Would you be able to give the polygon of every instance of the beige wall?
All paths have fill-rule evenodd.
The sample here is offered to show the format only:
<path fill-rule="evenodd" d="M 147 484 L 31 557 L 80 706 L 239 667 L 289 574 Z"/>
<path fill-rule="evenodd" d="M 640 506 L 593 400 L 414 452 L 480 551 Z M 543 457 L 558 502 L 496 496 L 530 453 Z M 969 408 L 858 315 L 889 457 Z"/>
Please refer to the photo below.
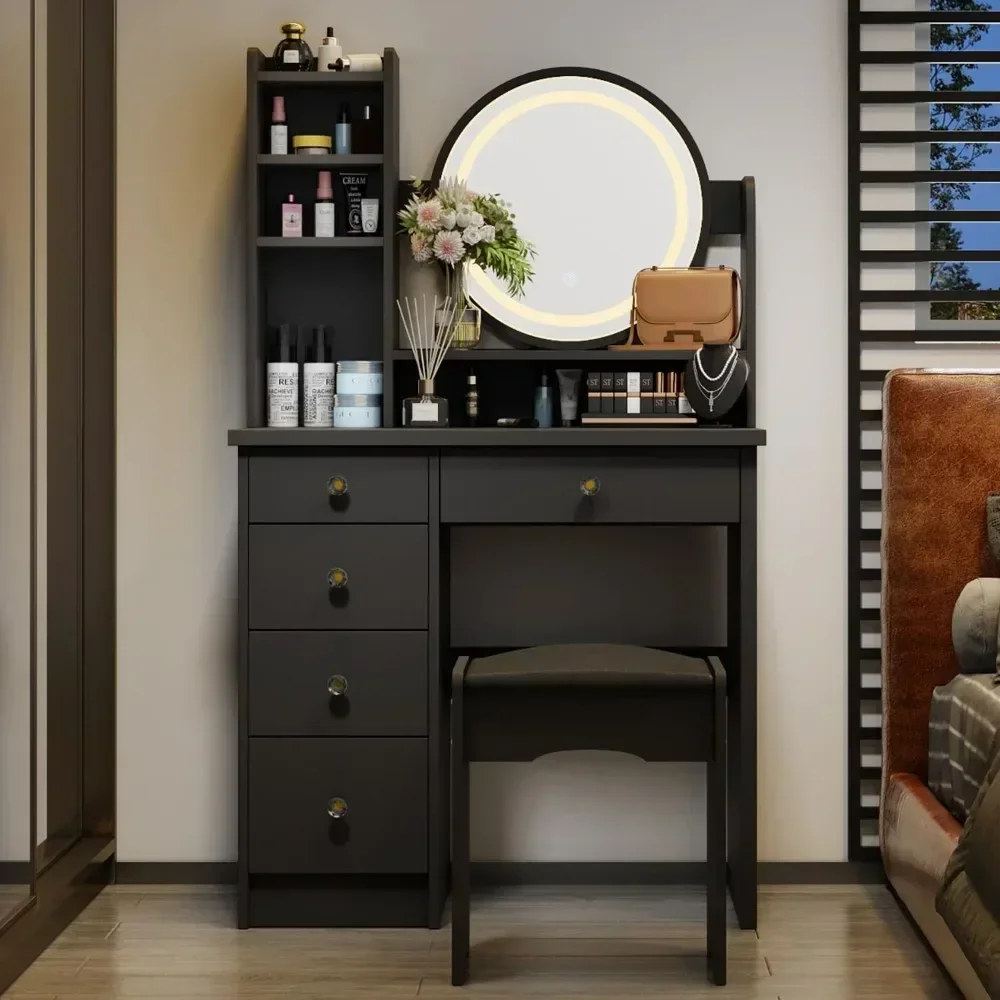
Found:
<path fill-rule="evenodd" d="M 279 23 L 292 14 L 305 20 L 314 43 L 332 17 L 349 52 L 397 47 L 402 61 L 402 173 L 426 176 L 442 139 L 471 102 L 509 77 L 547 65 L 593 65 L 631 77 L 660 95 L 692 129 L 715 179 L 757 175 L 759 192 L 759 421 L 770 433 L 761 465 L 760 560 L 760 823 L 762 859 L 840 860 L 846 853 L 846 445 L 845 164 L 846 54 L 843 4 L 827 0 L 643 0 L 369 1 L 351 6 L 271 0 L 119 0 L 118 539 L 118 840 L 120 860 L 215 860 L 236 857 L 235 588 L 236 466 L 225 430 L 242 423 L 242 183 L 245 47 L 274 45 Z M 476 769 L 474 851 L 480 858 L 687 859 L 703 853 L 699 771 L 578 758 Z"/>

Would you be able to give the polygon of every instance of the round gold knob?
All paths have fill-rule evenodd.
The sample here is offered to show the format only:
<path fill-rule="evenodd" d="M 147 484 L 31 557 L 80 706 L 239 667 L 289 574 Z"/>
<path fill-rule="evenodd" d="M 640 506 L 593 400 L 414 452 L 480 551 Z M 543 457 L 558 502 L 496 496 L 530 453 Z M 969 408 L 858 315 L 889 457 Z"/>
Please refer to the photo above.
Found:
<path fill-rule="evenodd" d="M 347 495 L 348 491 L 348 483 L 345 477 L 339 476 L 334 476 L 327 480 L 327 488 L 330 496 L 338 497 Z"/>
<path fill-rule="evenodd" d="M 329 800 L 327 807 L 328 814 L 331 819 L 338 820 L 345 818 L 347 814 L 348 808 L 346 801 L 338 796 Z"/>
<path fill-rule="evenodd" d="M 600 492 L 601 486 L 600 480 L 596 477 L 589 477 L 582 480 L 580 484 L 580 490 L 583 495 L 589 497 L 595 496 Z"/>
<path fill-rule="evenodd" d="M 341 675 L 332 675 L 328 681 L 328 693 L 333 697 L 342 697 L 347 694 L 348 684 L 347 679 Z"/>
<path fill-rule="evenodd" d="M 348 574 L 343 568 L 335 567 L 329 571 L 327 579 L 328 586 L 333 589 L 341 589 L 347 586 L 348 580 Z"/>

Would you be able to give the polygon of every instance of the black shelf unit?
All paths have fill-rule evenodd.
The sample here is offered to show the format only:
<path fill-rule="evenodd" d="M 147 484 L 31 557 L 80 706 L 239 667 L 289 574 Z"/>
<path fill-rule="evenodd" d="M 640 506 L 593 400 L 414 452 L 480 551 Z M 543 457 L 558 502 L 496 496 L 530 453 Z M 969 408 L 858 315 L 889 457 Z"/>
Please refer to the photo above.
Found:
<path fill-rule="evenodd" d="M 848 468 L 849 532 L 848 559 L 848 856 L 851 861 L 877 861 L 880 849 L 865 843 L 863 824 L 878 819 L 879 808 L 862 804 L 862 781 L 881 780 L 883 768 L 863 765 L 863 745 L 876 738 L 881 729 L 862 724 L 862 704 L 881 698 L 880 688 L 865 686 L 864 677 L 880 672 L 880 650 L 862 645 L 862 637 L 880 622 L 880 611 L 862 606 L 862 594 L 882 582 L 881 569 L 863 565 L 863 555 L 881 541 L 881 530 L 862 527 L 862 513 L 879 509 L 882 490 L 863 486 L 863 472 L 881 465 L 882 449 L 862 447 L 862 431 L 881 429 L 882 411 L 865 405 L 861 390 L 881 389 L 888 371 L 862 368 L 864 350 L 879 345 L 964 344 L 1000 341 L 1000 329 L 973 321 L 915 322 L 915 329 L 873 329 L 862 324 L 864 306 L 874 304 L 926 304 L 969 300 L 998 301 L 999 292 L 947 292 L 928 289 L 870 291 L 861 287 L 865 264 L 895 265 L 928 264 L 935 261 L 1000 262 L 1000 250 L 962 250 L 958 251 L 862 249 L 862 236 L 866 225 L 892 224 L 929 225 L 935 222 L 1000 222 L 1000 210 L 861 210 L 862 187 L 1000 181 L 1000 170 L 863 169 L 862 156 L 865 146 L 889 145 L 919 149 L 934 141 L 997 142 L 1000 137 L 996 131 L 913 130 L 862 130 L 862 107 L 879 106 L 925 108 L 929 105 L 970 100 L 968 91 L 862 90 L 862 66 L 914 65 L 1000 62 L 1000 50 L 913 51 L 871 50 L 862 48 L 865 25 L 916 26 L 970 21 L 987 24 L 1000 23 L 1000 12 L 935 11 L 863 12 L 861 0 L 850 0 L 848 20 L 848 378 L 849 464 Z M 978 103 L 1000 102 L 1000 91 L 976 91 L 971 95 Z"/>
<path fill-rule="evenodd" d="M 383 360 L 396 342 L 396 300 L 398 296 L 398 243 L 393 237 L 399 190 L 399 59 L 393 48 L 384 50 L 382 73 L 332 73 L 272 71 L 269 59 L 257 48 L 247 52 L 247 246 L 246 427 L 258 428 L 266 426 L 265 374 L 268 330 L 286 322 L 305 330 L 321 324 L 333 327 L 335 359 Z M 270 104 L 273 96 L 284 96 L 290 137 L 296 134 L 332 134 L 341 103 L 359 112 L 361 104 L 372 104 L 382 120 L 382 150 L 345 155 L 271 155 L 268 150 Z M 380 198 L 378 236 L 340 235 L 342 213 L 338 204 L 337 233 L 332 239 L 311 237 L 313 197 L 319 170 L 332 170 L 336 189 L 338 172 L 368 172 L 368 190 Z M 304 207 L 305 236 L 298 238 L 281 238 L 280 205 L 290 192 Z M 385 423 L 391 421 L 392 364 L 384 372 Z M 305 344 L 299 343 L 300 360 L 304 359 Z"/>

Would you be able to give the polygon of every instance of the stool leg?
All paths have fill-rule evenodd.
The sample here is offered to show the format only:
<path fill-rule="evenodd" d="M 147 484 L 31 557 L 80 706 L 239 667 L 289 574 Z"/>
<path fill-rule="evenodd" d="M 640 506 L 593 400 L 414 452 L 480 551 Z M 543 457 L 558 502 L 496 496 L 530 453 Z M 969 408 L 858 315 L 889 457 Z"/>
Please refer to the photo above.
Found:
<path fill-rule="evenodd" d="M 452 986 L 460 986 L 467 982 L 469 971 L 470 902 L 469 819 L 469 766 L 464 754 L 462 697 L 461 686 L 453 691 L 452 716 L 451 778 L 452 788 L 451 818 L 452 866 L 452 906 L 451 927 L 452 949 Z"/>
<path fill-rule="evenodd" d="M 726 823 L 726 776 L 727 756 L 726 752 L 725 681 L 717 678 L 715 723 L 716 735 L 713 760 L 707 764 L 707 931 L 709 978 L 715 985 L 724 986 L 727 980 L 727 926 L 726 860 L 727 846 Z"/>

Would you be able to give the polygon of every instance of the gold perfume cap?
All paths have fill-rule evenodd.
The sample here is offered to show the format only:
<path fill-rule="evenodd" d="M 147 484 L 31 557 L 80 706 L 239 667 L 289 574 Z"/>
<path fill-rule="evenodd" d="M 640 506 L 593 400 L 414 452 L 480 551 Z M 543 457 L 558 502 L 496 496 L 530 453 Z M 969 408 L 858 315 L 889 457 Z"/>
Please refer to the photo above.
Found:
<path fill-rule="evenodd" d="M 290 36 L 293 35 L 301 35 L 305 33 L 306 29 L 305 25 L 298 22 L 287 22 L 281 25 L 281 29 L 282 33 Z"/>

